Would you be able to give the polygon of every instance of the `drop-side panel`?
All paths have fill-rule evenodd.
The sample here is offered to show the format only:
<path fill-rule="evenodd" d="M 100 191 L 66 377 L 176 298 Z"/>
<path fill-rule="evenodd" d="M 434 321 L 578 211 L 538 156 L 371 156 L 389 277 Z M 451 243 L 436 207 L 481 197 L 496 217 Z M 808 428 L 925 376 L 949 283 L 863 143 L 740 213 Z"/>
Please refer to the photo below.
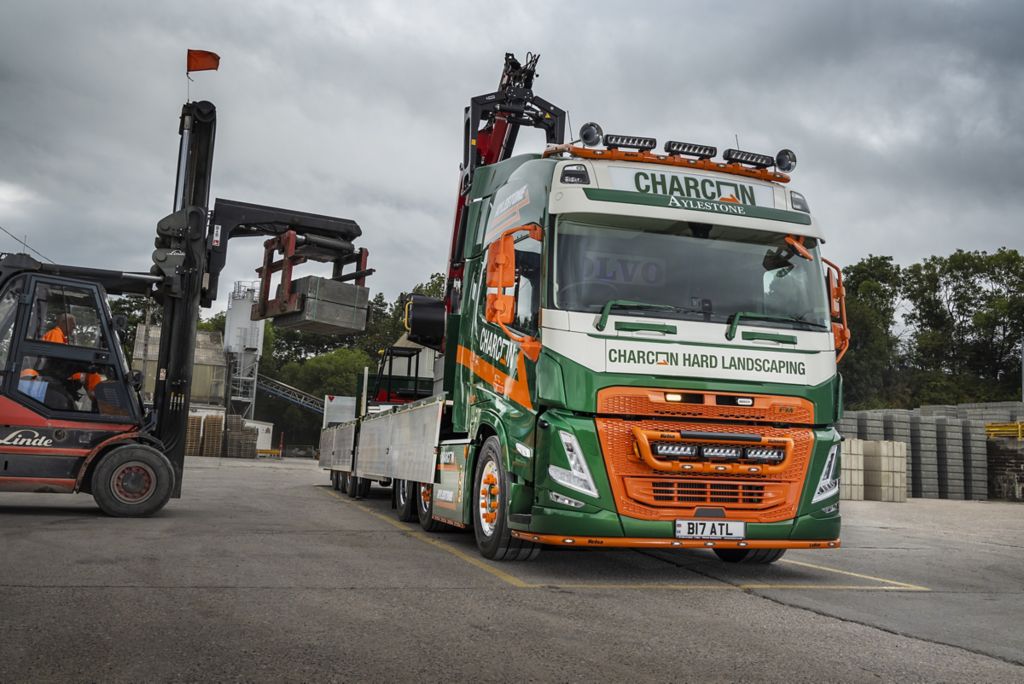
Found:
<path fill-rule="evenodd" d="M 436 447 L 438 443 L 444 403 L 444 393 L 408 405 L 392 414 L 393 428 L 391 439 L 391 454 L 394 467 L 394 477 L 415 482 L 433 482 L 436 463 Z"/>
<path fill-rule="evenodd" d="M 364 418 L 361 424 L 357 449 L 355 471 L 358 476 L 371 479 L 385 479 L 393 477 L 389 449 L 391 438 L 392 422 L 393 413 L 385 413 Z"/>
<path fill-rule="evenodd" d="M 331 468 L 334 464 L 333 444 L 335 435 L 333 429 L 326 429 L 321 431 L 319 447 L 319 467 L 327 469 Z"/>
<path fill-rule="evenodd" d="M 335 434 L 334 447 L 334 465 L 336 469 L 348 472 L 352 470 L 352 458 L 355 439 L 355 435 L 358 422 L 354 420 L 348 422 L 342 423 L 332 428 Z"/>

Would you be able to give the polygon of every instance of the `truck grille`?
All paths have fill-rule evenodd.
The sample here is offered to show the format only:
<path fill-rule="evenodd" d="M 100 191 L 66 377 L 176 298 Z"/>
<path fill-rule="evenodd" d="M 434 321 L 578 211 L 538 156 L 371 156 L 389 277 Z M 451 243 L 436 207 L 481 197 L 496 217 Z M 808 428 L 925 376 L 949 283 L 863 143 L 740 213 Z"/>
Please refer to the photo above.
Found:
<path fill-rule="evenodd" d="M 683 401 L 669 402 L 665 399 L 666 389 L 659 390 L 631 387 L 610 387 L 599 392 L 597 406 L 598 414 L 608 414 L 641 416 L 756 421 L 797 424 L 814 424 L 813 403 L 801 398 L 760 395 L 741 395 L 751 400 L 752 406 L 740 406 L 735 403 L 738 395 L 732 394 L 681 391 L 677 393 Z"/>
<path fill-rule="evenodd" d="M 807 427 L 780 427 L 763 423 L 710 423 L 689 419 L 617 417 L 606 416 L 595 419 L 602 452 L 618 512 L 623 515 L 644 520 L 670 520 L 695 514 L 698 507 L 711 505 L 723 509 L 726 517 L 754 522 L 776 522 L 795 517 L 814 443 L 813 431 Z M 669 432 L 690 431 L 706 431 L 775 437 L 787 437 L 793 440 L 793 449 L 781 467 L 759 474 L 697 472 L 668 474 L 650 468 L 636 453 L 633 426 L 644 430 Z"/>
<path fill-rule="evenodd" d="M 626 477 L 625 482 L 627 494 L 633 499 L 651 506 L 693 507 L 699 505 L 710 505 L 740 507 L 746 509 L 763 507 L 766 499 L 770 502 L 778 497 L 783 486 L 761 483 L 725 482 L 668 478 L 661 479 L 638 477 Z"/>

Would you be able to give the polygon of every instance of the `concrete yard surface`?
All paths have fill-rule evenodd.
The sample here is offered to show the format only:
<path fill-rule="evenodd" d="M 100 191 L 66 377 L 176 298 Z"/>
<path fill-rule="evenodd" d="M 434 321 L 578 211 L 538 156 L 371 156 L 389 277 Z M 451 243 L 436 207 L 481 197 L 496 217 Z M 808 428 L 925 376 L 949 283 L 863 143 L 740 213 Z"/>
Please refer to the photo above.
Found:
<path fill-rule="evenodd" d="M 196 458 L 187 460 L 183 495 L 153 519 L 112 519 L 100 514 L 89 496 L 0 494 L 0 681 L 763 681 L 1024 682 L 1024 506 L 1009 503 L 915 500 L 902 504 L 843 502 L 843 549 L 791 552 L 773 567 L 723 565 L 707 551 L 652 552 L 547 549 L 531 563 L 493 563 L 478 557 L 471 533 L 424 533 L 419 526 L 396 521 L 387 489 L 374 488 L 369 498 L 358 502 L 329 489 L 328 476 L 309 460 L 241 461 Z"/>

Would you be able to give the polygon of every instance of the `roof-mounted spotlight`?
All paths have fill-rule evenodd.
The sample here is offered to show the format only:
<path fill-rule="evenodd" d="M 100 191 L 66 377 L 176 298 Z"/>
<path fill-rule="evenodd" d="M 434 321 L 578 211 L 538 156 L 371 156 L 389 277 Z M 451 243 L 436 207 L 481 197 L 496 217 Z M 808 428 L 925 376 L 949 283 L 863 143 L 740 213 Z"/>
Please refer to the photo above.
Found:
<path fill-rule="evenodd" d="M 592 122 L 587 122 L 580 128 L 579 138 L 585 147 L 594 147 L 600 144 L 603 136 L 603 131 L 599 124 Z"/>
<path fill-rule="evenodd" d="M 789 173 L 796 169 L 797 159 L 795 153 L 789 149 L 782 149 L 777 154 L 775 160 L 775 165 L 778 170 L 784 173 Z"/>
<path fill-rule="evenodd" d="M 642 152 L 654 149 L 657 145 L 656 139 L 648 137 L 605 134 L 603 138 L 605 146 L 610 149 L 621 148 L 626 148 L 635 149 Z"/>
<path fill-rule="evenodd" d="M 714 157 L 717 153 L 717 148 L 713 146 L 704 145 L 674 141 L 666 141 L 664 148 L 665 152 L 671 155 L 682 155 L 695 157 L 699 159 L 709 159 Z"/>
<path fill-rule="evenodd" d="M 734 163 L 738 163 L 757 168 L 767 168 L 775 165 L 776 161 L 772 156 L 734 149 L 730 148 L 723 151 L 723 157 L 727 162 Z"/>

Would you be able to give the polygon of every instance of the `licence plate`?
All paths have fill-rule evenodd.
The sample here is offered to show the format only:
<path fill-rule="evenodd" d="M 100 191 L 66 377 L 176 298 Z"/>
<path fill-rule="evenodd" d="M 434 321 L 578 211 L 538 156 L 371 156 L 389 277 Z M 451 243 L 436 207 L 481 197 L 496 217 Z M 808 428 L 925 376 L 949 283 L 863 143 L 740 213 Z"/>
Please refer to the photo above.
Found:
<path fill-rule="evenodd" d="M 737 540 L 745 538 L 745 522 L 720 520 L 694 520 L 676 519 L 675 534 L 676 538 L 695 539 L 723 539 Z"/>

